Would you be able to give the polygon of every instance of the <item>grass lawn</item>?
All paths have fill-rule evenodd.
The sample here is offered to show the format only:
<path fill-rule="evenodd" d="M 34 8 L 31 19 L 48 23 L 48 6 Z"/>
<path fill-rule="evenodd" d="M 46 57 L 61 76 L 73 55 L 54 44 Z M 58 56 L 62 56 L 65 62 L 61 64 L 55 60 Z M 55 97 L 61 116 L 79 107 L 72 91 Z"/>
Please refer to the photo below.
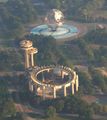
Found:
<path fill-rule="evenodd" d="M 7 2 L 9 0 L 0 0 L 0 2 Z"/>

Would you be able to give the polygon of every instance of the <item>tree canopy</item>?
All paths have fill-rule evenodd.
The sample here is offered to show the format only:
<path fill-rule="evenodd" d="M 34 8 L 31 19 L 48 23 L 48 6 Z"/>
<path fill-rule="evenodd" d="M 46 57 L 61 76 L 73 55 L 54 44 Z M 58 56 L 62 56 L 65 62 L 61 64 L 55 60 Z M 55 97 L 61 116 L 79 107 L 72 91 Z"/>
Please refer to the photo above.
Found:
<path fill-rule="evenodd" d="M 10 0 L 5 3 L 0 3 L 0 27 L 1 25 L 0 30 L 0 36 L 16 36 L 21 35 L 21 34 L 24 29 L 24 24 L 27 23 L 34 21 L 37 15 L 36 16 L 36 11 L 31 1 L 29 0 Z"/>

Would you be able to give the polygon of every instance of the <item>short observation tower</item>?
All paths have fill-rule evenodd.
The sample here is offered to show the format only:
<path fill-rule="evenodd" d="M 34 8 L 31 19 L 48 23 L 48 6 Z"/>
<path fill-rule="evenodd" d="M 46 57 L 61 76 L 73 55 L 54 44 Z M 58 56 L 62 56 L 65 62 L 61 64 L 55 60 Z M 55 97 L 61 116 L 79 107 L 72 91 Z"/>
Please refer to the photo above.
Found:
<path fill-rule="evenodd" d="M 38 51 L 37 48 L 34 48 L 33 45 L 32 41 L 28 40 L 24 40 L 20 42 L 21 49 L 24 50 L 25 62 L 25 68 L 33 67 L 34 65 L 34 53 L 35 55 Z"/>

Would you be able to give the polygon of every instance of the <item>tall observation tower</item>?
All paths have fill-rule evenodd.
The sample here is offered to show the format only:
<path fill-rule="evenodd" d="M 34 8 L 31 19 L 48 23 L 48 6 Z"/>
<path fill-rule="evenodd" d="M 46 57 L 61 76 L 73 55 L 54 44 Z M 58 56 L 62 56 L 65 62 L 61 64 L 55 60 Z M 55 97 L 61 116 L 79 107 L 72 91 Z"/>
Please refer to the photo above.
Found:
<path fill-rule="evenodd" d="M 32 41 L 26 40 L 24 40 L 20 42 L 21 50 L 22 48 L 25 52 L 24 51 L 25 59 L 25 68 L 33 67 L 34 65 L 34 53 L 35 55 L 38 51 L 37 48 L 33 48 L 33 44 Z"/>

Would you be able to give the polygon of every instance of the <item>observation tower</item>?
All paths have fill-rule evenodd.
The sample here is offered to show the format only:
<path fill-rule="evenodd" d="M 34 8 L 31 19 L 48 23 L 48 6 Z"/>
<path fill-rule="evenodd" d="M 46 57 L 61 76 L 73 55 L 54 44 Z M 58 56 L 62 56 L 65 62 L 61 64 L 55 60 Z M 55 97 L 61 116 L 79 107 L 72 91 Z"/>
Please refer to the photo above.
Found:
<path fill-rule="evenodd" d="M 34 54 L 35 54 L 38 52 L 37 48 L 33 48 L 33 46 L 31 45 L 33 45 L 32 41 L 26 40 L 24 40 L 20 42 L 21 49 L 24 50 L 25 62 L 25 68 L 29 68 L 30 66 L 33 67 L 34 65 Z"/>
<path fill-rule="evenodd" d="M 47 98 L 51 99 L 59 97 L 64 96 L 66 97 L 67 95 L 72 94 L 72 95 L 78 92 L 79 84 L 78 76 L 75 71 L 68 67 L 62 65 L 62 66 L 60 65 L 38 66 L 34 64 L 34 53 L 35 55 L 38 51 L 36 47 L 35 49 L 33 46 L 33 43 L 29 40 L 24 40 L 20 42 L 21 49 L 24 50 L 25 58 L 25 67 L 27 72 L 26 76 L 27 75 L 29 87 L 29 90 L 39 96 L 43 97 L 44 101 Z"/>

